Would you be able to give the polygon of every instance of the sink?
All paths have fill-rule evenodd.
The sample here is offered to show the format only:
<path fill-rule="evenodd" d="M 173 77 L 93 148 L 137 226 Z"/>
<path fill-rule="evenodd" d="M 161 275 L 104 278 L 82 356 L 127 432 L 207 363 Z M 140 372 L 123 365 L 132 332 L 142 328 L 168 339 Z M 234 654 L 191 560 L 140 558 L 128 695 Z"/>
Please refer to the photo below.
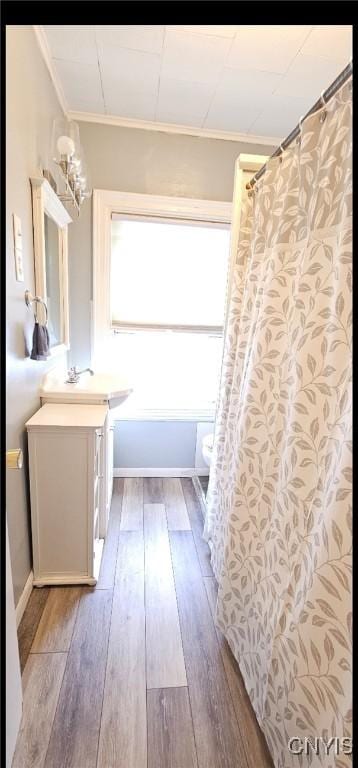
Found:
<path fill-rule="evenodd" d="M 127 399 L 133 390 L 126 379 L 118 375 L 103 373 L 94 373 L 94 376 L 87 373 L 81 375 L 80 380 L 76 383 L 66 383 L 64 373 L 56 371 L 48 373 L 44 378 L 40 391 L 41 402 L 74 403 L 101 404 L 106 403 L 110 409 L 116 408 Z"/>
<path fill-rule="evenodd" d="M 125 394 L 119 395 L 114 395 L 112 394 L 108 401 L 108 405 L 110 409 L 116 408 L 117 407 L 126 400 L 128 396 L 132 391 L 131 389 L 130 391 Z"/>

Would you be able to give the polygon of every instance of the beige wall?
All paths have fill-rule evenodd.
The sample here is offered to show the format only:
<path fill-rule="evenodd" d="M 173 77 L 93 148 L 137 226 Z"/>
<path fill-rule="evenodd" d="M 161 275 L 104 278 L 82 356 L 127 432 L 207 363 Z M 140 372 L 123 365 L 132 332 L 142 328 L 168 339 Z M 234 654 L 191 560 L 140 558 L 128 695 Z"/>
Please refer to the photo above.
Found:
<path fill-rule="evenodd" d="M 267 155 L 275 148 L 264 145 L 201 138 L 190 136 L 80 122 L 81 139 L 92 177 L 92 184 L 94 188 L 153 194 L 189 197 L 225 201 L 232 200 L 235 161 L 240 153 L 262 154 Z M 71 226 L 69 235 L 70 263 L 70 311 L 71 363 L 85 367 L 90 364 L 90 330 L 92 286 L 92 214 L 91 201 L 85 201 L 80 218 Z"/>
<path fill-rule="evenodd" d="M 47 166 L 53 118 L 61 112 L 46 66 L 42 59 L 33 30 L 30 26 L 6 26 L 6 139 L 7 145 L 6 182 L 6 255 L 7 321 L 6 325 L 7 403 L 7 425 L 6 448 L 23 447 L 26 456 L 26 437 L 24 427 L 26 420 L 40 407 L 39 394 L 39 384 L 44 373 L 49 367 L 49 363 L 29 360 L 27 345 L 31 343 L 33 324 L 32 313 L 26 307 L 24 301 L 25 288 L 35 293 L 30 177 L 41 173 L 41 167 Z M 31 570 L 30 515 L 26 469 L 19 471 L 7 471 L 6 483 L 7 487 L 6 502 L 15 601 L 16 605 Z M 24 272 L 24 282 L 16 282 L 12 233 L 12 212 L 20 217 L 22 225 Z"/>

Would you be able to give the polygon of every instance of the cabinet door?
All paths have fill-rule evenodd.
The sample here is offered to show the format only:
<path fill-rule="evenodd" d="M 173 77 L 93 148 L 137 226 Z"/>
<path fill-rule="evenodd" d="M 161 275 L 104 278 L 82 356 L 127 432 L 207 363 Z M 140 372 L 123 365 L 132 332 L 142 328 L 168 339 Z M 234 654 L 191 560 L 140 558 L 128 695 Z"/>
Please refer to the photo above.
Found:
<path fill-rule="evenodd" d="M 102 501 L 100 510 L 99 525 L 99 532 L 100 538 L 105 538 L 107 531 L 110 508 L 111 503 L 113 479 L 113 433 L 114 425 L 111 418 L 110 411 L 108 411 L 104 428 L 103 449 L 103 490 Z"/>
<path fill-rule="evenodd" d="M 104 539 L 106 535 L 107 529 L 106 503 L 107 489 L 107 483 L 106 479 L 107 475 L 107 463 L 108 441 L 108 431 L 105 423 L 103 430 L 101 430 L 100 437 L 99 463 L 98 468 L 99 486 L 100 490 L 99 495 L 99 538 Z"/>
<path fill-rule="evenodd" d="M 103 439 L 103 435 L 101 430 L 96 430 L 95 437 L 95 462 L 94 469 L 95 477 L 100 477 L 103 470 L 103 457 L 102 453 L 103 449 L 102 447 Z"/>
<path fill-rule="evenodd" d="M 92 574 L 92 567 L 90 554 L 93 540 L 94 492 L 94 436 L 86 430 L 67 428 L 47 428 L 29 431 L 30 481 L 34 576 L 35 580 L 50 579 L 50 584 L 65 575 L 68 580 L 73 576 Z"/>
<path fill-rule="evenodd" d="M 107 476 L 108 490 L 108 514 L 110 510 L 113 488 L 113 473 L 114 451 L 114 429 L 115 423 L 110 420 L 109 423 L 108 446 L 108 472 Z"/>

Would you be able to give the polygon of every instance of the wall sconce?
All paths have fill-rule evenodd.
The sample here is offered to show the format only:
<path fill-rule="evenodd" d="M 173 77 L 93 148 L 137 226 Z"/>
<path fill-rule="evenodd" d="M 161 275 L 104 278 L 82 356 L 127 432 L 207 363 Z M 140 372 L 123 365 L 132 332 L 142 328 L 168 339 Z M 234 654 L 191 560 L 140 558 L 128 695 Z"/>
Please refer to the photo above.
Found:
<path fill-rule="evenodd" d="M 57 167 L 58 171 L 59 180 L 64 182 L 65 188 L 64 193 L 57 193 L 60 200 L 64 202 L 71 202 L 79 214 L 81 206 L 85 199 L 91 196 L 92 192 L 87 164 L 84 157 L 83 149 L 80 142 L 79 126 L 76 122 L 65 118 L 59 117 L 54 120 L 52 135 L 52 155 L 53 161 Z"/>

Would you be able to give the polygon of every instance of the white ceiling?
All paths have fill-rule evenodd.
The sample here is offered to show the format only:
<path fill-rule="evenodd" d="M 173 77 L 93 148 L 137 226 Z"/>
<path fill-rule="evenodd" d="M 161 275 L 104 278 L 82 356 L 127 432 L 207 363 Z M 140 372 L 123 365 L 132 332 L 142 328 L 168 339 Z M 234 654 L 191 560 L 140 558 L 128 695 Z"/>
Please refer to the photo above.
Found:
<path fill-rule="evenodd" d="M 351 59 L 352 26 L 293 26 L 227 26 L 223 25 L 195 26 L 66 26 L 43 26 L 55 79 L 59 81 L 69 111 L 185 126 L 207 132 L 230 132 L 255 136 L 281 138 L 287 134 Z"/>

